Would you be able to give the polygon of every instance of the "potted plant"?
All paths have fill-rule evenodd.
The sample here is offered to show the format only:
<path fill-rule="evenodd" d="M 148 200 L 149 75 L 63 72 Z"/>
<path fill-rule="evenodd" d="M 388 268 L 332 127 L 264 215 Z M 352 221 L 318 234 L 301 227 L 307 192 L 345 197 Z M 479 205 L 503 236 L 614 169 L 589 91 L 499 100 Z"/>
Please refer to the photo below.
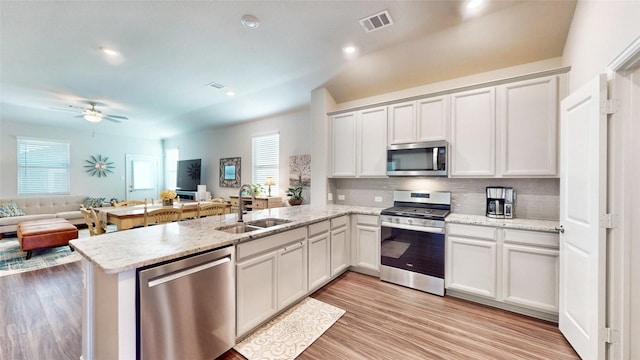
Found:
<path fill-rule="evenodd" d="M 290 205 L 298 205 L 302 204 L 303 200 L 302 195 L 303 188 L 302 185 L 298 185 L 295 187 L 289 187 L 286 193 L 286 195 L 290 197 L 289 201 L 288 201 Z"/>
<path fill-rule="evenodd" d="M 162 200 L 163 206 L 171 206 L 173 205 L 173 201 L 177 196 L 176 192 L 168 189 L 163 191 L 159 194 L 160 199 Z"/>

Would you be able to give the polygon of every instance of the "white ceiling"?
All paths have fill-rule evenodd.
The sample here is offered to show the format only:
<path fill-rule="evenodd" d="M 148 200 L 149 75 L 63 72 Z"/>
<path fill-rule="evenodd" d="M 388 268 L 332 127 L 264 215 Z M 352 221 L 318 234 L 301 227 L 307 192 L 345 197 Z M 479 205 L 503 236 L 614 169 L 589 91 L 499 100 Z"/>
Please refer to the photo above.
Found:
<path fill-rule="evenodd" d="M 164 138 L 202 128 L 261 118 L 308 106 L 311 90 L 325 86 L 338 103 L 481 72 L 561 56 L 575 6 L 575 1 L 541 1 L 503 0 L 490 2 L 474 16 L 463 14 L 464 1 L 65 1 L 4 1 L 0 2 L 0 119 L 152 138 Z M 118 124 L 107 121 L 91 124 L 71 112 L 52 109 L 86 105 L 87 101 L 99 102 L 97 108 L 105 113 L 129 117 L 126 123 Z M 387 9 L 396 24 L 367 34 L 361 27 L 358 20 Z M 260 19 L 260 27 L 253 30 L 242 27 L 239 19 L 245 14 L 251 14 Z M 236 96 L 230 98 L 221 91 L 204 86 L 212 81 L 235 90 Z M 340 49 L 349 43 L 360 48 L 355 57 L 347 58 Z M 102 46 L 120 51 L 121 57 L 110 58 L 98 49 Z"/>

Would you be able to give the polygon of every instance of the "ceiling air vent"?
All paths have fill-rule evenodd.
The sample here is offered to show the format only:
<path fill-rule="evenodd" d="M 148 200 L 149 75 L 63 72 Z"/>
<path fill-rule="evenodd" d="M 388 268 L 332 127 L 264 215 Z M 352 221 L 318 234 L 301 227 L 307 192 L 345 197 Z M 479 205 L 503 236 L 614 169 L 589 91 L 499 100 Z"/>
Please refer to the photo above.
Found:
<path fill-rule="evenodd" d="M 205 85 L 207 87 L 211 87 L 217 89 L 223 89 L 225 86 L 221 84 L 214 82 L 212 82 Z"/>
<path fill-rule="evenodd" d="M 359 20 L 360 23 L 366 32 L 371 32 L 381 28 L 389 26 L 393 24 L 393 21 L 387 9 L 379 13 Z"/>

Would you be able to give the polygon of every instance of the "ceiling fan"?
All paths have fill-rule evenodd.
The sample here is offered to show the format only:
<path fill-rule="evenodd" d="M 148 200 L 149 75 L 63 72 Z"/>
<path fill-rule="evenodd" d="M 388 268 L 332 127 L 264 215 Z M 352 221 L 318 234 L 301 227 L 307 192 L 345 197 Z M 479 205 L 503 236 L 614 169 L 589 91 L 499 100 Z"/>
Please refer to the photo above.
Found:
<path fill-rule="evenodd" d="M 103 120 L 108 120 L 116 123 L 120 123 L 123 121 L 128 120 L 128 118 L 124 116 L 105 114 L 95 108 L 98 103 L 89 101 L 87 103 L 91 107 L 84 107 L 72 105 L 68 105 L 67 108 L 55 108 L 53 109 L 60 110 L 78 112 L 82 114 L 75 117 L 81 117 L 88 121 L 93 123 L 97 123 Z"/>

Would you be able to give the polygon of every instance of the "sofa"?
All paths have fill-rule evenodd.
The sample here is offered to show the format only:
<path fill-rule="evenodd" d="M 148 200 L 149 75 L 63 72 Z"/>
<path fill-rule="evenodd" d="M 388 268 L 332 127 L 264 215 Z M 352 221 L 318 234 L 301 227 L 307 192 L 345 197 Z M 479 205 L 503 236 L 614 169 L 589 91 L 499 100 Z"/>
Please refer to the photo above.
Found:
<path fill-rule="evenodd" d="M 75 225 L 86 224 L 80 210 L 80 208 L 84 203 L 88 196 L 76 195 L 52 195 L 50 196 L 35 196 L 8 198 L 0 199 L 0 204 L 2 204 L 14 201 L 25 214 L 18 216 L 8 216 L 0 217 L 0 240 L 5 233 L 12 233 L 17 231 L 17 226 L 20 222 L 34 220 L 61 218 L 66 220 Z"/>

